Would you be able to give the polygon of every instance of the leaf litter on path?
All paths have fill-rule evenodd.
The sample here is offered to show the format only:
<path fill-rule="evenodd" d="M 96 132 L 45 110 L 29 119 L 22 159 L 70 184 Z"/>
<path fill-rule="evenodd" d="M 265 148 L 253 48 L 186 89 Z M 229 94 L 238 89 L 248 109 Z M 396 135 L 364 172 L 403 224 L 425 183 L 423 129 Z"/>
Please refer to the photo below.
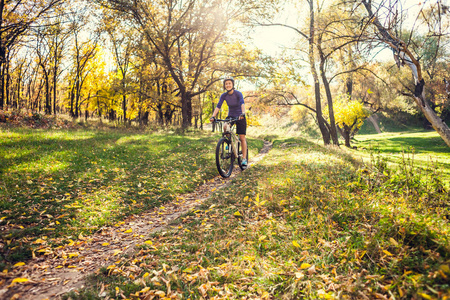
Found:
<path fill-rule="evenodd" d="M 91 236 L 79 236 L 77 241 L 73 241 L 64 246 L 53 249 L 49 247 L 44 249 L 44 255 L 38 256 L 24 263 L 19 263 L 9 272 L 0 272 L 0 299 L 8 299 L 39 300 L 44 299 L 60 299 L 62 295 L 84 287 L 84 278 L 102 267 L 113 267 L 119 256 L 135 251 L 135 246 L 143 244 L 152 245 L 149 234 L 164 230 L 170 223 L 184 214 L 195 208 L 209 198 L 212 192 L 225 187 L 240 173 L 239 168 L 235 168 L 232 175 L 227 179 L 217 176 L 197 188 L 194 192 L 178 196 L 176 200 L 138 215 L 133 215 L 115 225 L 102 228 Z M 272 144 L 265 141 L 264 146 L 259 155 L 250 160 L 249 168 L 260 161 L 271 148 Z"/>

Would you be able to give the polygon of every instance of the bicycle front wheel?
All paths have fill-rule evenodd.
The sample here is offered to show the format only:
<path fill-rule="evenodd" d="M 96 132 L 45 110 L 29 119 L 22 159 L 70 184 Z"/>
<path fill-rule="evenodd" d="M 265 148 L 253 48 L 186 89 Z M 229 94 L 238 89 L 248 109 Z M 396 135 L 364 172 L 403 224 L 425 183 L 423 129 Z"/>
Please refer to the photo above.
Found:
<path fill-rule="evenodd" d="M 216 149 L 216 165 L 219 173 L 222 177 L 227 178 L 231 175 L 232 171 L 233 171 L 234 157 L 231 147 L 231 141 L 226 138 L 221 138 L 218 143 Z"/>

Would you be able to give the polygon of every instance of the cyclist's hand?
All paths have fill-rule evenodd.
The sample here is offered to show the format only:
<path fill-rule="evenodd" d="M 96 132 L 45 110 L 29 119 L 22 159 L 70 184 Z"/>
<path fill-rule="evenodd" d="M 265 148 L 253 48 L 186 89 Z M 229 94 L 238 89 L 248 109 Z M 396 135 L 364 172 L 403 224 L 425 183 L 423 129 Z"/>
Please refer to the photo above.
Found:
<path fill-rule="evenodd" d="M 239 120 L 241 120 L 245 118 L 245 114 L 241 114 L 239 117 Z"/>
<path fill-rule="evenodd" d="M 215 117 L 211 117 L 210 120 L 211 123 L 215 122 L 216 118 Z"/>

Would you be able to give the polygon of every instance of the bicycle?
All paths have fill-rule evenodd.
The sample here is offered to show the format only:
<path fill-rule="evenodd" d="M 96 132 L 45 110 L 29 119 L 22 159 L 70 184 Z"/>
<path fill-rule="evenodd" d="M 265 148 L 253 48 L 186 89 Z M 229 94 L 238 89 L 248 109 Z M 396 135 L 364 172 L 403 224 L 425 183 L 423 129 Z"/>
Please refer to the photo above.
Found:
<path fill-rule="evenodd" d="M 218 142 L 216 148 L 216 165 L 219 173 L 222 177 L 227 178 L 231 175 L 234 167 L 234 161 L 237 157 L 238 164 L 241 170 L 245 170 L 246 167 L 242 165 L 243 158 L 240 140 L 235 132 L 235 125 L 239 118 L 237 118 L 217 119 L 213 122 L 224 122 L 223 131 L 222 136 Z M 248 159 L 248 147 L 247 149 L 247 161 Z"/>

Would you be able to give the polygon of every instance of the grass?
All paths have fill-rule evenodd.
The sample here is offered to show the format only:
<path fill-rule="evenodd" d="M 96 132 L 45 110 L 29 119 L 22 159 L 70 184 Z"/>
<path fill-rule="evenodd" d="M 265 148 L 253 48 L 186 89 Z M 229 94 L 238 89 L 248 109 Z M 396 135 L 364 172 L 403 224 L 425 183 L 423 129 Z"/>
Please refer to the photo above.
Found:
<path fill-rule="evenodd" d="M 388 163 L 399 165 L 408 165 L 412 163 L 417 167 L 424 169 L 429 169 L 440 170 L 442 181 L 446 183 L 450 183 L 450 149 L 435 131 L 415 130 L 414 131 L 361 135 L 357 135 L 352 145 L 357 146 L 358 150 L 353 153 L 360 155 L 368 161 L 371 155 L 376 154 L 382 157 Z"/>
<path fill-rule="evenodd" d="M 218 136 L 204 132 L 192 132 L 183 134 L 167 133 L 145 133 L 129 130 L 37 130 L 22 128 L 1 128 L 0 133 L 0 222 L 1 229 L 0 268 L 31 258 L 33 254 L 40 255 L 40 241 L 44 240 L 53 247 L 75 240 L 80 234 L 90 234 L 105 225 L 111 225 L 128 216 L 148 209 L 175 198 L 179 194 L 191 191 L 197 186 L 217 174 L 214 161 L 214 149 Z M 255 155 L 262 146 L 262 141 L 249 139 L 251 155 Z"/>
<path fill-rule="evenodd" d="M 114 299 L 125 297 L 130 299 L 160 297 L 172 297 L 184 299 L 367 299 L 449 299 L 450 254 L 449 193 L 439 185 L 431 186 L 415 177 L 410 169 L 393 169 L 375 156 L 374 164 L 362 164 L 350 151 L 319 146 L 301 138 L 285 139 L 274 139 L 274 148 L 263 161 L 244 172 L 226 188 L 215 192 L 207 203 L 191 211 L 173 224 L 167 231 L 149 236 L 153 245 L 140 245 L 133 257 L 123 257 L 113 266 L 100 270 L 92 277 L 90 286 L 78 293 L 68 295 L 73 299 L 98 299 L 96 291 L 107 281 L 108 295 Z"/>

